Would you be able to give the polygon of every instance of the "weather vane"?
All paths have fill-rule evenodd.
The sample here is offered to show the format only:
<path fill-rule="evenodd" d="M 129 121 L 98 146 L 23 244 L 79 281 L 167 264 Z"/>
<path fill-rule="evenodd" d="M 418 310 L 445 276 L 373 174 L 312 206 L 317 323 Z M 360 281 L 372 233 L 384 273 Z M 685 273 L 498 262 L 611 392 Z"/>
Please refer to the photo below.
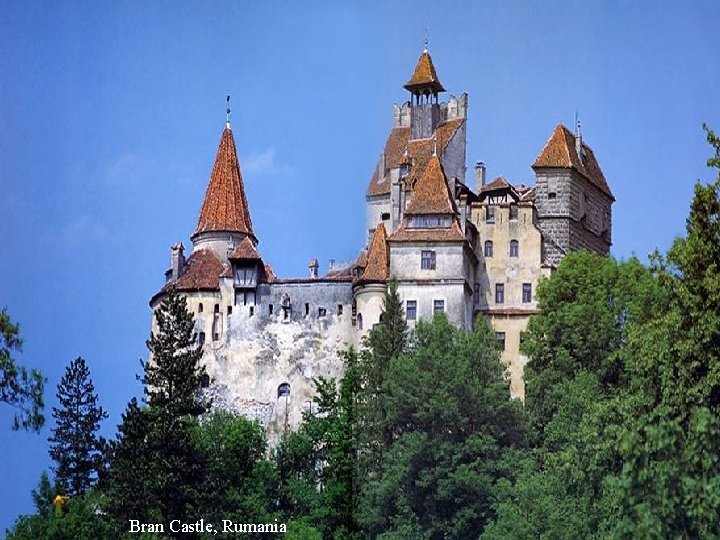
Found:
<path fill-rule="evenodd" d="M 230 94 L 228 93 L 226 97 L 227 106 L 226 111 L 226 127 L 230 128 L 230 111 L 231 113 L 230 104 Z"/>

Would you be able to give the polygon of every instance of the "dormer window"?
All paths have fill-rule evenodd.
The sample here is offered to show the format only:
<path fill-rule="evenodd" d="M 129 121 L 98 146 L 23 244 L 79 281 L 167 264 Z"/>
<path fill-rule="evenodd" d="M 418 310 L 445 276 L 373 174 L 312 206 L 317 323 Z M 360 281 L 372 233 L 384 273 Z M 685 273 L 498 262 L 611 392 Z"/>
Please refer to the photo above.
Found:
<path fill-rule="evenodd" d="M 235 287 L 253 287 L 256 285 L 256 281 L 257 271 L 256 267 L 235 267 Z"/>
<path fill-rule="evenodd" d="M 424 229 L 433 228 L 449 228 L 451 225 L 451 215 L 431 214 L 420 214 L 418 215 L 412 215 L 408 216 L 408 228 L 420 228 Z"/>

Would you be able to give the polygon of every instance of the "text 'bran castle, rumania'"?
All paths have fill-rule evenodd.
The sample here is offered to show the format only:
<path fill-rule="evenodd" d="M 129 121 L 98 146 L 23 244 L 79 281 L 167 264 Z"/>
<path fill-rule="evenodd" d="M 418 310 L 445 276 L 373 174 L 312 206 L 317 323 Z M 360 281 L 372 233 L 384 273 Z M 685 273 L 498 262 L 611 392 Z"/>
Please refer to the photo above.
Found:
<path fill-rule="evenodd" d="M 203 382 L 215 406 L 261 420 L 273 445 L 283 431 L 300 423 L 303 411 L 313 407 L 314 376 L 341 377 L 343 370 L 342 350 L 359 343 L 362 336 L 378 321 L 389 278 L 396 277 L 408 324 L 442 311 L 457 325 L 469 329 L 478 315 L 488 316 L 501 343 L 514 397 L 523 395 L 522 370 L 526 361 L 518 349 L 530 315 L 536 313 L 535 288 L 541 275 L 548 275 L 567 252 L 584 248 L 607 255 L 611 242 L 611 208 L 614 198 L 593 153 L 579 135 L 558 124 L 532 166 L 536 177 L 536 187 L 512 184 L 502 177 L 486 182 L 484 163 L 476 163 L 473 186 L 466 181 L 466 151 L 467 93 L 441 103 L 439 95 L 444 92 L 428 51 L 424 50 L 406 87 L 411 99 L 394 109 L 392 129 L 369 183 L 366 196 L 368 245 L 351 265 L 331 268 L 321 277 L 317 260 L 310 260 L 308 278 L 279 278 L 261 257 L 251 220 L 233 135 L 228 121 L 223 132 L 198 222 L 192 237 L 193 251 L 186 259 L 181 242 L 172 247 L 170 270 L 166 271 L 166 284 L 149 302 L 155 310 L 170 286 L 184 293 L 196 321 L 196 329 L 208 375 Z"/>

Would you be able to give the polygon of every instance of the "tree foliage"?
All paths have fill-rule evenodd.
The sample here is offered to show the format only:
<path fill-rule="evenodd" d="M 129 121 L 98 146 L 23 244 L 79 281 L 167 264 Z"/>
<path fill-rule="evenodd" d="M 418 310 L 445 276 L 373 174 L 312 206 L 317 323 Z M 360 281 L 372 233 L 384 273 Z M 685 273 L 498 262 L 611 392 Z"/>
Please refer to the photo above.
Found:
<path fill-rule="evenodd" d="M 19 326 L 10 319 L 6 309 L 1 309 L 0 314 L 0 401 L 15 408 L 16 412 L 13 419 L 13 429 L 17 430 L 21 428 L 39 432 L 45 421 L 43 413 L 44 403 L 43 396 L 45 379 L 39 371 L 35 369 L 29 370 L 23 366 L 19 366 L 12 357 L 12 352 L 22 350 L 22 340 L 19 335 Z"/>
<path fill-rule="evenodd" d="M 53 415 L 56 424 L 49 439 L 50 445 L 49 453 L 56 465 L 54 469 L 56 481 L 62 493 L 73 497 L 87 493 L 97 477 L 102 465 L 102 453 L 104 449 L 105 441 L 97 436 L 101 421 L 107 417 L 107 413 L 98 403 L 98 399 L 86 362 L 79 356 L 69 364 L 58 386 L 57 392 L 60 408 L 53 407 Z"/>

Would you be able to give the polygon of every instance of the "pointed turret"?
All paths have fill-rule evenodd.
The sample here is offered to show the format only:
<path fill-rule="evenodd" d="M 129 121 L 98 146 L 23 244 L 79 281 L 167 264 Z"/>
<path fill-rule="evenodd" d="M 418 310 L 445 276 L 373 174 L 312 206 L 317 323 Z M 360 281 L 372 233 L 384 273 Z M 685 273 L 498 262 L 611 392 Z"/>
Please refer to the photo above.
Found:
<path fill-rule="evenodd" d="M 389 251 L 387 241 L 387 234 L 383 223 L 379 223 L 375 230 L 368 249 L 366 266 L 360 279 L 361 282 L 385 282 L 389 277 Z"/>
<path fill-rule="evenodd" d="M 195 232 L 191 238 L 196 245 L 202 236 L 218 236 L 212 233 L 226 233 L 239 240 L 245 237 L 250 237 L 257 244 L 253 230 L 233 134 L 228 122 L 222 134 L 215 161 Z"/>
<path fill-rule="evenodd" d="M 424 49 L 418 61 L 411 77 L 403 87 L 414 94 L 436 94 L 445 91 L 438 77 L 431 57 L 427 49 Z"/>

